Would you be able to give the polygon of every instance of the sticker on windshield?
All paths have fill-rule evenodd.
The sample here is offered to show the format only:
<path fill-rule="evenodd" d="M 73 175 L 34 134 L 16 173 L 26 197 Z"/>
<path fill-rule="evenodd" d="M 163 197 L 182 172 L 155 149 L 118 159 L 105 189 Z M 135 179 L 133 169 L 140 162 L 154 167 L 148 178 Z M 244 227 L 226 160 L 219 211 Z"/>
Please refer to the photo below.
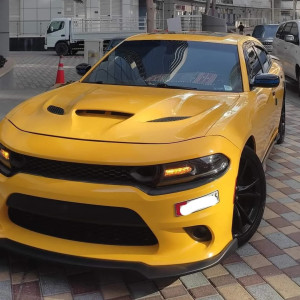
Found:
<path fill-rule="evenodd" d="M 224 90 L 227 91 L 232 91 L 232 87 L 227 85 L 224 85 Z"/>
<path fill-rule="evenodd" d="M 197 77 L 194 79 L 193 83 L 204 85 L 213 85 L 213 84 L 216 79 L 218 75 L 214 73 L 208 73 L 200 72 Z"/>

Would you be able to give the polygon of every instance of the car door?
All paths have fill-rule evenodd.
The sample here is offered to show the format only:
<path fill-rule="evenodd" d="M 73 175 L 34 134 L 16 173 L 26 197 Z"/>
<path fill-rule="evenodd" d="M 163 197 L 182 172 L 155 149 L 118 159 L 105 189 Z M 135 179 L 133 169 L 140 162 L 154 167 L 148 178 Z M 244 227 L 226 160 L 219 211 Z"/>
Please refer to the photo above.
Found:
<path fill-rule="evenodd" d="M 296 74 L 296 65 L 299 64 L 299 59 L 298 57 L 300 52 L 299 45 L 299 37 L 298 24 L 295 22 L 291 22 L 292 25 L 290 31 L 286 33 L 294 37 L 294 42 L 289 42 L 285 41 L 284 50 L 284 61 L 285 63 L 284 68 L 286 75 L 296 80 L 297 79 Z"/>
<path fill-rule="evenodd" d="M 281 51 L 282 54 L 280 58 L 285 74 L 289 75 L 291 72 L 292 71 L 288 69 L 287 55 L 290 55 L 290 43 L 285 41 L 285 37 L 290 34 L 291 29 L 293 24 L 292 22 L 287 22 L 281 34 L 280 39 L 282 40 L 282 44 Z"/>
<path fill-rule="evenodd" d="M 284 28 L 286 24 L 287 23 L 284 23 L 280 25 L 276 33 L 276 35 L 273 42 L 273 54 L 279 58 L 280 59 L 282 59 L 284 54 L 283 53 L 284 42 L 282 33 Z"/>
<path fill-rule="evenodd" d="M 254 109 L 253 114 L 253 124 L 252 124 L 256 141 L 257 151 L 257 155 L 262 159 L 265 155 L 271 143 L 274 133 L 274 114 L 276 114 L 277 106 L 273 89 L 269 88 L 255 87 L 251 88 L 251 84 L 254 80 L 255 76 L 262 73 L 268 73 L 270 69 L 270 65 L 267 54 L 263 48 L 252 43 L 245 45 L 244 53 L 247 67 L 249 81 L 251 90 L 250 93 L 251 94 L 250 98 L 254 101 L 253 105 Z M 258 56 L 258 52 L 259 54 L 261 57 Z"/>
<path fill-rule="evenodd" d="M 60 20 L 54 20 L 56 21 L 52 21 L 47 30 L 47 43 L 48 47 L 55 47 L 57 41 L 64 40 L 68 40 L 68 31 L 67 33 L 68 26 L 66 26 L 65 22 Z"/>
<path fill-rule="evenodd" d="M 278 122 L 281 111 L 282 104 L 279 99 L 283 98 L 282 91 L 282 87 L 283 81 L 279 86 L 271 88 L 265 89 L 272 93 L 269 101 L 270 103 L 270 111 L 272 119 L 270 121 L 270 127 L 269 129 L 272 137 L 274 135 L 278 127 Z M 282 72 L 277 66 L 273 66 L 273 62 L 269 54 L 266 49 L 260 46 L 255 44 L 254 47 L 259 59 L 262 66 L 263 73 L 270 73 L 279 76 L 280 80 L 283 80 Z"/>

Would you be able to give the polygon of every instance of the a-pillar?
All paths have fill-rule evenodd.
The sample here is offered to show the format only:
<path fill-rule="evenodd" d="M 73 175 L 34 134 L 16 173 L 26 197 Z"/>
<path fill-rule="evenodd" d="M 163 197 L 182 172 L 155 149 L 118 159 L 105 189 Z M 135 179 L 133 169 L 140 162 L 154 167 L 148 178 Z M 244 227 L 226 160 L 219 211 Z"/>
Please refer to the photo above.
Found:
<path fill-rule="evenodd" d="M 8 55 L 9 49 L 9 0 L 0 0 L 0 55 L 2 55 L 5 57 L 9 56 Z"/>

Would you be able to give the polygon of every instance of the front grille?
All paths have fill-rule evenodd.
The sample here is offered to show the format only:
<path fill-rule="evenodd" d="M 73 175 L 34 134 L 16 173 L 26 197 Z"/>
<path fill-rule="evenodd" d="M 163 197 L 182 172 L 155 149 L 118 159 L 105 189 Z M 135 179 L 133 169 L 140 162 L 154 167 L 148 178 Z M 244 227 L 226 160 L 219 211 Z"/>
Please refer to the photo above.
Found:
<path fill-rule="evenodd" d="M 17 225 L 32 231 L 51 236 L 64 239 L 83 242 L 110 245 L 135 246 L 145 246 L 154 245 L 158 243 L 157 239 L 147 225 L 138 214 L 131 210 L 126 208 L 92 205 L 68 202 L 42 198 L 21 194 L 13 194 L 7 199 L 8 212 L 10 220 Z"/>
<path fill-rule="evenodd" d="M 117 184 L 122 185 L 140 186 L 140 182 L 136 179 L 137 167 L 129 166 L 124 166 L 102 165 L 77 163 L 44 159 L 36 157 L 24 155 L 10 151 L 10 161 L 11 167 L 10 174 L 4 174 L 7 176 L 12 176 L 18 173 L 23 173 L 40 176 L 51 178 L 75 181 L 95 183 Z M 147 176 L 155 175 L 155 169 L 151 166 L 139 167 Z M 143 181 L 143 185 L 147 185 L 147 183 Z M 148 182 L 149 186 L 151 186 L 152 182 Z M 0 172 L 3 172 L 0 167 Z M 2 166 L 1 161 L 0 166 Z"/>
<path fill-rule="evenodd" d="M 27 156 L 23 156 L 25 160 L 25 164 L 17 171 L 24 173 L 36 175 L 53 178 L 87 182 L 95 182 L 93 183 L 101 182 L 103 183 L 108 182 L 112 182 L 119 183 L 124 182 L 133 181 L 133 179 L 130 175 L 131 167 L 96 165 L 75 163 L 51 160 L 44 159 L 33 157 Z"/>

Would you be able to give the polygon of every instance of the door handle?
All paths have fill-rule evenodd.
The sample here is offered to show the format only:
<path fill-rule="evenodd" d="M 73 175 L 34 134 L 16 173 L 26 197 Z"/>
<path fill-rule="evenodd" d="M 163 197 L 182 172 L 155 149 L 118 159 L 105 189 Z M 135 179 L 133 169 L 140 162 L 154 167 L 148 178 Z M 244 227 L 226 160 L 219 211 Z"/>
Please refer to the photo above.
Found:
<path fill-rule="evenodd" d="M 61 37 L 65 37 L 65 34 L 62 34 Z"/>

